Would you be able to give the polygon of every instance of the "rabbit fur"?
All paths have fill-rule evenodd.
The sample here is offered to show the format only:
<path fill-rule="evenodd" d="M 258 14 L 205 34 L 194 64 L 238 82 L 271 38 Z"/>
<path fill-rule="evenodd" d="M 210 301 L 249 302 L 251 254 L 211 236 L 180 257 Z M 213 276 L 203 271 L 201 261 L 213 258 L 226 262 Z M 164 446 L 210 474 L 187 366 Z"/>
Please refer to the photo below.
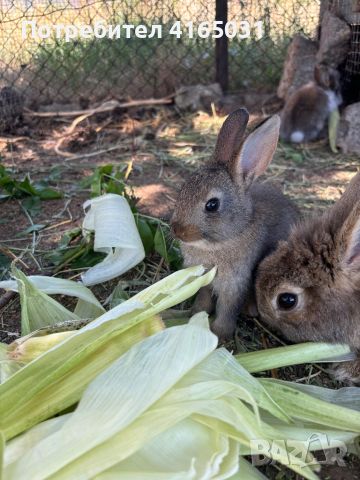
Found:
<path fill-rule="evenodd" d="M 197 170 L 185 183 L 179 193 L 171 222 L 173 235 L 179 239 L 185 266 L 201 264 L 208 268 L 217 265 L 217 274 L 211 286 L 201 289 L 195 301 L 193 312 L 205 310 L 210 314 L 216 309 L 216 318 L 212 325 L 213 331 L 223 340 L 232 338 L 240 312 L 244 310 L 247 300 L 254 298 L 254 270 L 258 262 L 276 247 L 279 240 L 287 237 L 291 227 L 298 218 L 298 211 L 291 201 L 276 188 L 268 183 L 259 183 L 256 178 L 265 171 L 273 156 L 277 145 L 280 122 L 279 116 L 271 117 L 256 129 L 244 140 L 244 136 L 249 116 L 245 109 L 239 109 L 228 116 L 221 129 L 216 144 L 214 157 L 207 165 Z M 218 210 L 206 211 L 209 201 L 218 201 Z"/>
<path fill-rule="evenodd" d="M 304 85 L 294 92 L 287 100 L 281 114 L 281 121 L 280 138 L 285 141 L 294 143 L 309 142 L 317 139 L 323 135 L 326 127 L 328 118 L 332 111 L 338 108 L 342 101 L 339 84 L 339 75 L 337 71 L 328 67 L 316 66 L 314 74 L 315 80 Z"/>
<path fill-rule="evenodd" d="M 336 371 L 337 378 L 348 383 L 360 383 L 360 172 L 354 177 L 340 200 L 321 216 L 310 219 L 296 226 L 287 240 L 279 243 L 277 250 L 261 262 L 257 272 L 256 287 L 257 306 L 261 316 L 268 324 L 279 330 L 289 339 L 296 342 L 308 341 L 340 343 L 348 344 L 358 356 L 356 361 L 340 364 Z"/>

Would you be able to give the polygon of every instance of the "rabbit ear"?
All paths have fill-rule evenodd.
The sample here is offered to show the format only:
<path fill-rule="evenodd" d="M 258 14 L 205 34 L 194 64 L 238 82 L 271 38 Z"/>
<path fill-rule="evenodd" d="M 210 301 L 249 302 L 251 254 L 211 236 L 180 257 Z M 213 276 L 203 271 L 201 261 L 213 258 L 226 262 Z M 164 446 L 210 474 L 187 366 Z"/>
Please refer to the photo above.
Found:
<path fill-rule="evenodd" d="M 331 208 L 328 213 L 331 215 L 331 221 L 333 230 L 336 231 L 344 230 L 345 224 L 347 224 L 348 220 L 352 213 L 355 205 L 360 197 L 360 170 L 353 178 L 340 198 Z"/>
<path fill-rule="evenodd" d="M 274 115 L 259 126 L 247 137 L 237 158 L 235 164 L 235 175 L 242 183 L 243 181 L 250 182 L 255 178 L 264 173 L 272 159 L 276 149 L 279 135 L 280 123 L 280 118 L 278 115 Z"/>
<path fill-rule="evenodd" d="M 340 86 L 340 77 L 339 72 L 335 69 L 321 64 L 317 64 L 314 69 L 314 77 L 317 84 L 322 87 L 326 89 L 338 90 Z"/>
<path fill-rule="evenodd" d="M 224 164 L 229 167 L 233 158 L 239 151 L 249 118 L 249 114 L 247 110 L 241 107 L 240 109 L 236 110 L 229 115 L 221 127 L 217 140 L 215 149 L 214 160 L 218 163 Z"/>
<path fill-rule="evenodd" d="M 358 274 L 360 273 L 360 202 L 354 208 L 351 213 L 349 217 L 345 223 L 343 229 L 343 234 L 346 246 L 343 264 L 345 269 L 349 269 L 354 272 Z"/>
<path fill-rule="evenodd" d="M 329 70 L 324 65 L 318 64 L 317 64 L 314 69 L 314 78 L 317 84 L 322 87 L 326 88 L 330 88 L 329 83 Z"/>

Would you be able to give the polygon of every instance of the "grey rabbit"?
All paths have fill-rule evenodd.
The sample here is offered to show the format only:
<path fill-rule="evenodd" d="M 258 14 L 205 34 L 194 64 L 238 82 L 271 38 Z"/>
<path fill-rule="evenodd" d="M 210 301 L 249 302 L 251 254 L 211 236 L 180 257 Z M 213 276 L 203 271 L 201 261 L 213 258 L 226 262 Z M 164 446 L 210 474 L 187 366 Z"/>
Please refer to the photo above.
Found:
<path fill-rule="evenodd" d="M 280 124 L 280 118 L 276 115 L 266 120 L 244 139 L 249 116 L 247 109 L 238 109 L 229 115 L 223 124 L 219 133 L 213 157 L 210 162 L 193 173 L 180 190 L 171 222 L 173 235 L 179 239 L 185 266 L 201 264 L 208 268 L 217 265 L 217 274 L 211 286 L 201 289 L 194 304 L 193 312 L 205 310 L 210 314 L 216 309 L 216 318 L 212 325 L 212 330 L 223 340 L 232 338 L 239 315 L 254 296 L 254 270 L 261 259 L 275 249 L 279 240 L 287 238 L 291 227 L 298 220 L 298 211 L 295 205 L 276 188 L 268 183 L 261 183 L 256 180 L 264 172 L 271 161 L 277 146 Z"/>
<path fill-rule="evenodd" d="M 315 68 L 314 74 L 315 80 L 303 85 L 288 98 L 281 114 L 281 121 L 280 138 L 285 141 L 294 143 L 309 142 L 320 138 L 324 133 L 329 116 L 342 102 L 342 98 L 340 93 L 339 76 L 337 70 L 327 67 L 318 65 Z"/>

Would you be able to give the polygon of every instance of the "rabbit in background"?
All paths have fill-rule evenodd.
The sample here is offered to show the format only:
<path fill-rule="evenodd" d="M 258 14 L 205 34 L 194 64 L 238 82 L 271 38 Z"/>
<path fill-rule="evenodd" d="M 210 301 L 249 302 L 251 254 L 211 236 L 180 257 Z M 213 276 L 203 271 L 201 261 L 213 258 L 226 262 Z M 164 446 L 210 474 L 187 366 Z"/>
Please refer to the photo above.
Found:
<path fill-rule="evenodd" d="M 352 180 L 342 197 L 320 217 L 315 217 L 295 227 L 287 240 L 280 242 L 278 248 L 259 265 L 256 283 L 257 305 L 261 316 L 267 323 L 283 333 L 289 339 L 294 342 L 311 341 L 349 344 L 357 355 L 357 361 L 339 364 L 335 372 L 337 379 L 351 383 L 360 383 L 360 171 Z"/>
<path fill-rule="evenodd" d="M 316 65 L 314 72 L 315 80 L 304 85 L 294 92 L 288 99 L 281 114 L 281 121 L 280 138 L 285 141 L 294 143 L 309 142 L 323 136 L 329 116 L 333 110 L 337 109 L 341 105 L 342 101 L 340 90 L 340 76 L 338 71 L 332 68 L 320 65 Z"/>
<path fill-rule="evenodd" d="M 291 227 L 298 218 L 298 209 L 279 190 L 267 183 L 259 183 L 256 179 L 264 172 L 271 161 L 277 146 L 280 123 L 279 117 L 275 116 L 267 120 L 259 126 L 244 140 L 244 136 L 249 117 L 248 111 L 240 108 L 228 116 L 221 129 L 217 141 L 213 159 L 205 166 L 199 169 L 186 181 L 179 194 L 171 222 L 173 235 L 179 239 L 185 266 L 201 264 L 208 268 L 217 265 L 217 275 L 211 286 L 201 289 L 194 304 L 193 313 L 204 310 L 210 314 L 216 309 L 216 318 L 212 325 L 213 331 L 223 340 L 232 338 L 240 312 L 244 311 L 245 305 L 254 293 L 254 285 L 253 272 L 258 262 L 267 254 L 275 248 L 279 240 L 287 237 Z"/>

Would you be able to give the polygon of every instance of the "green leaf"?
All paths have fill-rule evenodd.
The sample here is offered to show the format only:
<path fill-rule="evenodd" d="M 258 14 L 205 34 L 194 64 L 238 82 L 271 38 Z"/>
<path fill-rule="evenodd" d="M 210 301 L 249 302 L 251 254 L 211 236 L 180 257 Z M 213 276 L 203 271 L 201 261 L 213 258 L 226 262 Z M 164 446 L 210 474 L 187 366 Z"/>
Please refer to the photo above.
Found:
<path fill-rule="evenodd" d="M 39 197 L 34 197 L 28 196 L 21 201 L 22 206 L 28 211 L 31 216 L 35 216 L 36 215 L 40 212 L 41 208 L 41 201 Z"/>
<path fill-rule="evenodd" d="M 56 190 L 49 187 L 37 187 L 36 189 L 36 193 L 42 201 L 43 200 L 59 199 L 63 197 L 62 193 Z"/>
<path fill-rule="evenodd" d="M 32 183 L 28 174 L 22 181 L 18 181 L 12 178 L 7 170 L 1 165 L 0 174 L 0 187 L 6 191 L 8 195 L 20 198 L 24 196 L 37 197 L 43 200 L 52 199 L 62 198 L 62 193 L 54 189 L 50 188 L 45 181 L 40 181 L 35 184 Z M 1 198 L 5 198 L 4 194 Z"/>
<path fill-rule="evenodd" d="M 114 168 L 112 164 L 108 164 L 100 167 L 97 167 L 92 175 L 81 182 L 81 185 L 85 188 L 90 187 L 91 192 L 91 196 L 94 197 L 100 196 L 103 192 L 103 180 L 105 175 L 111 176 Z"/>
<path fill-rule="evenodd" d="M 32 196 L 38 196 L 37 192 L 30 180 L 30 177 L 27 175 L 24 180 L 18 183 L 17 185 L 17 189 L 20 191 Z"/>
<path fill-rule="evenodd" d="M 301 153 L 297 152 L 292 152 L 294 153 L 289 154 L 290 159 L 296 164 L 298 164 L 300 165 L 304 163 L 304 157 Z"/>
<path fill-rule="evenodd" d="M 11 259 L 7 256 L 0 252 L 0 268 L 2 269 L 6 269 L 10 267 L 11 263 Z"/>
<path fill-rule="evenodd" d="M 57 181 L 62 178 L 61 177 L 63 173 L 63 168 L 61 165 L 57 165 L 53 167 L 52 167 L 49 174 L 46 178 L 47 180 L 51 182 Z"/>
<path fill-rule="evenodd" d="M 80 227 L 76 227 L 74 228 L 69 230 L 64 233 L 61 238 L 58 246 L 63 248 L 68 246 L 70 242 L 77 238 L 81 238 L 81 229 Z"/>
<path fill-rule="evenodd" d="M 169 264 L 169 260 L 168 251 L 164 230 L 161 224 L 159 224 L 154 238 L 154 245 L 155 251 L 159 253 L 163 258 L 167 264 Z"/>
<path fill-rule="evenodd" d="M 47 226 L 44 224 L 33 224 L 24 230 L 16 234 L 16 238 L 17 237 L 29 234 L 35 232 L 37 232 L 41 230 Z"/>
<path fill-rule="evenodd" d="M 122 282 L 120 282 L 114 289 L 111 295 L 110 307 L 113 308 L 120 304 L 121 303 L 129 299 L 130 297 L 127 291 L 122 288 Z"/>
<path fill-rule="evenodd" d="M 143 218 L 139 215 L 135 214 L 134 216 L 135 220 L 144 248 L 147 255 L 153 251 L 154 245 L 154 235 L 150 226 L 147 220 Z"/>
<path fill-rule="evenodd" d="M 169 262 L 171 267 L 176 270 L 182 268 L 183 260 L 180 248 L 177 241 L 173 240 L 170 245 L 168 252 L 169 256 Z"/>
<path fill-rule="evenodd" d="M 100 252 L 94 252 L 91 247 L 92 246 L 89 246 L 82 255 L 79 256 L 71 262 L 71 264 L 72 268 L 76 269 L 81 268 L 89 268 L 95 266 L 106 258 L 106 254 L 104 254 Z"/>

